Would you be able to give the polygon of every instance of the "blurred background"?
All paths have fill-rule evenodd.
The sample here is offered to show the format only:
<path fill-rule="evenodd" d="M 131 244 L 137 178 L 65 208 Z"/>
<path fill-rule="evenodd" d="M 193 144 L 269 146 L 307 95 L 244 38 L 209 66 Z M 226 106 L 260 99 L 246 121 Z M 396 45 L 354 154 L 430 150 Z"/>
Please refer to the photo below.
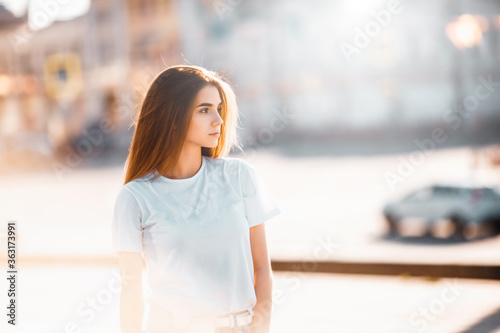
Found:
<path fill-rule="evenodd" d="M 0 228 L 2 247 L 0 266 L 7 268 L 7 221 L 16 221 L 19 306 L 17 328 L 2 322 L 8 332 L 110 332 L 118 330 L 117 258 L 111 255 L 111 223 L 114 201 L 123 181 L 123 169 L 134 130 L 132 122 L 149 84 L 165 67 L 178 64 L 195 64 L 218 72 L 234 86 L 241 115 L 239 133 L 245 151 L 235 151 L 230 155 L 247 160 L 261 172 L 284 213 L 267 223 L 268 241 L 275 278 L 273 332 L 500 332 L 500 191 L 500 2 L 493 0 L 353 0 L 349 1 L 147 0 L 0 0 Z M 7 280 L 1 278 L 2 300 L 7 305 Z"/>

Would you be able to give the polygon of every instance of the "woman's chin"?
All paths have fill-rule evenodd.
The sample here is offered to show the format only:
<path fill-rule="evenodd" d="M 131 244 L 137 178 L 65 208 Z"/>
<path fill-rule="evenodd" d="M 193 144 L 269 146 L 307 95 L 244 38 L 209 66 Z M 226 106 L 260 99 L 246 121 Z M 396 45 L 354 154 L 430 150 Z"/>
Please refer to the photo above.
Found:
<path fill-rule="evenodd" d="M 217 147 L 217 143 L 213 143 L 211 144 L 204 145 L 201 147 L 208 148 L 213 148 Z"/>

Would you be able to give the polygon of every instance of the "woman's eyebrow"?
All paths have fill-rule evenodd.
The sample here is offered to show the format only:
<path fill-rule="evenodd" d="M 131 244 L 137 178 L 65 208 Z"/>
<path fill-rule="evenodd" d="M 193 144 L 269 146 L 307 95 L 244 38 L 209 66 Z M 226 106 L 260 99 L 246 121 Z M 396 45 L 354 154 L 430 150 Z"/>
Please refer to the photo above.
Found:
<path fill-rule="evenodd" d="M 209 106 L 213 106 L 213 104 L 207 103 L 203 103 L 201 104 L 196 107 Z M 219 105 L 223 104 L 221 103 L 223 102 L 219 103 Z"/>

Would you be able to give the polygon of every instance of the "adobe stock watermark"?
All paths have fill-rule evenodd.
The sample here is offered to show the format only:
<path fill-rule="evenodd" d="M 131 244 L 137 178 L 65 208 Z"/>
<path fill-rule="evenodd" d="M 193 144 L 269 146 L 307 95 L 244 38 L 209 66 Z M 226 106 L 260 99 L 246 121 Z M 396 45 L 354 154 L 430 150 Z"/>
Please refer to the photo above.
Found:
<path fill-rule="evenodd" d="M 303 282 L 312 276 L 309 274 L 304 274 L 304 272 L 314 272 L 318 270 L 318 262 L 327 258 L 334 254 L 340 246 L 334 239 L 331 234 L 328 234 L 324 237 L 316 237 L 316 243 L 313 249 L 313 255 L 308 257 L 300 264 L 292 265 L 292 270 L 285 273 L 283 281 L 286 286 L 281 288 L 273 288 L 272 301 L 266 301 L 260 304 L 260 309 L 254 312 L 253 326 L 256 327 L 264 324 L 269 313 L 272 311 L 273 305 L 283 305 L 291 295 L 298 290 Z"/>
<path fill-rule="evenodd" d="M 148 66 L 145 69 L 145 74 L 142 78 L 141 82 L 133 87 L 134 94 L 139 95 L 141 99 L 145 98 L 148 89 L 153 82 L 153 81 L 159 74 L 165 70 L 166 66 L 158 66 L 158 60 L 157 58 L 154 67 Z M 164 75 L 157 78 L 159 84 L 160 83 L 167 78 Z"/>
<path fill-rule="evenodd" d="M 90 296 L 89 296 L 83 301 L 79 303 L 75 312 L 81 318 L 88 324 L 95 320 L 98 314 L 103 311 L 106 307 L 110 305 L 113 299 L 117 298 L 123 286 L 126 286 L 135 279 L 133 275 L 129 275 L 121 276 L 115 269 L 112 273 L 113 277 L 108 282 L 106 287 L 102 288 Z M 67 322 L 64 326 L 63 333 L 82 333 L 82 323 L 75 320 Z"/>
<path fill-rule="evenodd" d="M 69 4 L 72 0 L 43 0 L 37 2 L 39 7 L 40 8 L 30 15 L 30 22 L 36 30 L 34 31 L 30 29 L 29 24 L 24 24 L 16 31 L 9 33 L 7 37 L 11 46 L 17 54 L 21 47 L 29 42 L 33 38 L 35 31 L 41 28 L 45 27 L 49 22 L 53 21 L 59 12 L 62 6 Z"/>
<path fill-rule="evenodd" d="M 241 4 L 244 0 L 216 0 L 213 2 L 213 6 L 215 11 L 221 20 L 224 20 L 224 16 L 228 13 L 232 13 L 237 6 Z"/>
<path fill-rule="evenodd" d="M 342 52 L 344 57 L 348 63 L 351 63 L 353 55 L 361 53 L 361 50 L 367 47 L 371 43 L 372 39 L 380 35 L 383 29 L 390 25 L 394 15 L 399 15 L 403 10 L 403 8 L 398 0 L 389 0 L 385 9 L 370 12 L 372 19 L 366 23 L 362 29 L 357 26 L 354 29 L 354 35 L 352 43 L 345 42 L 341 42 L 339 46 Z"/>
<path fill-rule="evenodd" d="M 414 141 L 418 148 L 405 157 L 399 156 L 399 163 L 395 171 L 387 171 L 383 174 L 386 183 L 392 191 L 397 185 L 404 182 L 415 173 L 417 168 L 425 163 L 427 157 L 436 149 L 438 145 L 444 143 L 448 138 L 446 130 L 440 127 L 437 127 L 432 130 L 430 138 L 426 138 L 422 140 L 416 139 Z M 478 78 L 479 84 L 477 84 L 473 94 L 471 94 L 464 98 L 462 102 L 454 108 L 448 109 L 442 117 L 445 122 L 450 124 L 452 130 L 456 130 L 463 124 L 464 120 L 468 118 L 479 109 L 481 102 L 487 100 L 495 92 L 496 87 L 500 86 L 500 81 L 493 81 L 491 73 L 487 78 L 480 76 Z"/>
<path fill-rule="evenodd" d="M 457 300 L 457 299 L 466 289 L 458 284 L 456 277 L 452 282 L 447 279 L 445 281 L 446 287 L 441 290 L 438 296 L 429 301 L 428 303 L 420 307 L 409 315 L 408 320 L 409 325 L 413 327 L 419 333 L 425 332 L 431 322 L 435 322 L 446 310 L 448 306 Z M 409 333 L 407 332 L 400 332 L 403 333 Z"/>
<path fill-rule="evenodd" d="M 215 213 L 216 215 L 222 213 L 218 210 L 209 208 L 210 203 L 216 203 L 213 199 L 221 196 L 230 188 L 232 184 L 218 180 L 210 179 L 206 186 L 198 193 L 189 195 L 189 202 L 183 202 L 181 198 L 171 198 L 172 202 L 177 204 L 175 205 L 176 209 L 170 212 L 175 216 L 172 220 L 183 221 L 187 224 L 193 225 L 197 225 L 205 223 L 205 220 L 199 218 L 199 214 L 203 212 L 211 211 Z M 238 164 L 227 161 L 224 168 L 228 174 L 237 175 L 238 173 Z M 223 208 L 227 209 L 226 213 L 230 213 L 233 206 Z M 244 205 L 241 201 L 240 205 Z"/>
<path fill-rule="evenodd" d="M 313 249 L 313 255 L 305 258 L 307 259 L 298 264 L 291 265 L 292 270 L 285 273 L 284 278 L 285 285 L 292 285 L 284 290 L 282 289 L 275 289 L 273 292 L 273 303 L 280 305 L 284 303 L 289 295 L 297 290 L 305 279 L 309 279 L 310 275 L 300 273 L 307 272 L 315 272 L 318 268 L 318 262 L 332 256 L 340 247 L 339 243 L 333 238 L 331 234 L 328 234 L 324 237 L 316 237 L 316 243 Z"/>
<path fill-rule="evenodd" d="M 81 132 L 81 137 L 73 148 L 69 143 L 64 148 L 66 152 L 63 162 L 53 161 L 51 165 L 59 181 L 63 181 L 64 176 L 72 172 L 72 170 L 80 166 L 87 157 L 98 154 L 102 151 L 105 138 L 105 136 L 111 133 L 116 129 L 110 116 L 105 116 L 100 118 L 96 126 L 90 130 L 84 129 Z M 133 110 L 134 105 L 129 94 L 123 94 L 119 97 L 116 109 L 118 122 L 121 122 L 122 119 L 130 116 L 130 110 Z"/>
<path fill-rule="evenodd" d="M 272 115 L 267 126 L 263 127 L 258 130 L 256 135 L 251 137 L 248 141 L 247 147 L 244 148 L 244 152 L 246 156 L 250 156 L 249 152 L 253 154 L 249 159 L 251 160 L 259 146 L 267 145 L 273 141 L 275 137 L 275 133 L 278 133 L 284 130 L 297 116 L 296 114 L 287 112 L 286 108 L 283 108 L 279 110 L 273 110 Z"/>

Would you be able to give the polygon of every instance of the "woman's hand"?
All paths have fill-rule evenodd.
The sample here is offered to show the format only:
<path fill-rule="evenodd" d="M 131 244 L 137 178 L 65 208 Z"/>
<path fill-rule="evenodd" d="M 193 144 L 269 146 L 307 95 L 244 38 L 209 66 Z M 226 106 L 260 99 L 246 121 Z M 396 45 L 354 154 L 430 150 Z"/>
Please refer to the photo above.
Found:
<path fill-rule="evenodd" d="M 119 252 L 119 262 L 122 288 L 120 298 L 120 327 L 122 333 L 143 333 L 142 326 L 143 309 L 144 309 L 142 293 L 142 253 L 126 252 Z"/>

